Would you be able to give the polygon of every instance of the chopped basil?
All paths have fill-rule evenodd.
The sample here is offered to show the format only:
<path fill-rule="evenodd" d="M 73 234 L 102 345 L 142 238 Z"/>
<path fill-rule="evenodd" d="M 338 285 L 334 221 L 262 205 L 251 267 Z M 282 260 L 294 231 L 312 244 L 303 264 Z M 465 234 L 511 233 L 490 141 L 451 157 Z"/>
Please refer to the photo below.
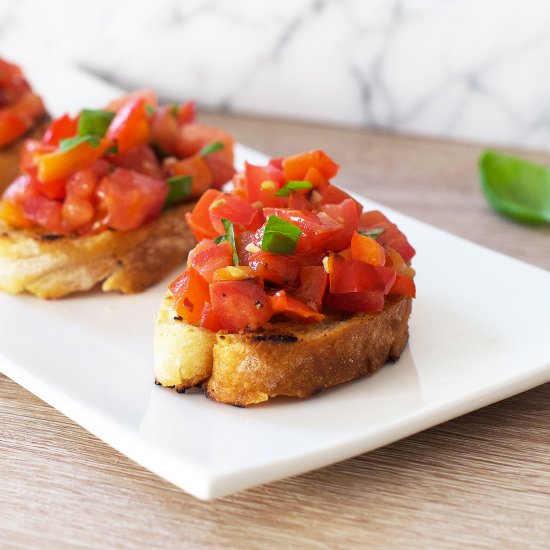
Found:
<path fill-rule="evenodd" d="M 280 189 L 274 195 L 280 197 L 285 196 L 289 196 L 292 191 L 304 189 L 310 189 L 314 186 L 312 183 L 305 181 L 289 181 Z"/>
<path fill-rule="evenodd" d="M 493 151 L 484 151 L 479 160 L 479 166 L 481 185 L 487 199 L 494 208 L 503 214 L 520 222 L 533 223 L 550 222 L 550 169 L 543 165 L 536 164 L 520 158 L 500 154 Z"/>
<path fill-rule="evenodd" d="M 156 110 L 152 105 L 146 104 L 145 107 L 146 113 L 149 115 L 154 115 L 156 111 Z"/>
<path fill-rule="evenodd" d="M 367 236 L 371 238 L 376 239 L 384 232 L 384 228 L 374 228 L 370 229 L 364 230 L 359 230 L 358 233 L 362 235 Z"/>
<path fill-rule="evenodd" d="M 222 222 L 226 232 L 226 239 L 230 244 L 232 249 L 233 263 L 234 267 L 239 265 L 239 260 L 236 248 L 236 244 L 235 237 L 234 227 L 232 222 L 222 217 Z"/>
<path fill-rule="evenodd" d="M 220 244 L 222 242 L 227 241 L 227 239 L 226 235 L 220 235 L 214 239 L 214 241 L 216 244 Z"/>
<path fill-rule="evenodd" d="M 177 117 L 179 113 L 179 106 L 175 104 L 170 104 L 170 111 L 172 115 L 172 116 Z"/>
<path fill-rule="evenodd" d="M 115 115 L 115 113 L 109 111 L 99 110 L 84 109 L 80 114 L 78 121 L 77 134 L 81 136 L 95 135 L 99 137 L 104 137 L 110 124 Z"/>
<path fill-rule="evenodd" d="M 298 239 L 302 233 L 301 229 L 295 225 L 274 215 L 270 215 L 267 221 L 261 246 L 262 250 L 282 254 L 294 254 Z"/>
<path fill-rule="evenodd" d="M 192 184 L 192 176 L 174 176 L 167 179 L 166 182 L 169 187 L 169 191 L 165 201 L 165 207 L 181 202 L 191 194 Z"/>
<path fill-rule="evenodd" d="M 208 144 L 201 149 L 198 154 L 203 157 L 210 154 L 221 150 L 225 147 L 223 143 L 219 141 L 216 141 L 209 144 Z"/>
<path fill-rule="evenodd" d="M 86 142 L 90 144 L 93 147 L 98 147 L 100 142 L 100 137 L 94 134 L 87 135 L 76 137 L 64 139 L 60 141 L 59 145 L 59 149 L 61 153 L 67 152 L 73 149 L 79 145 Z"/>

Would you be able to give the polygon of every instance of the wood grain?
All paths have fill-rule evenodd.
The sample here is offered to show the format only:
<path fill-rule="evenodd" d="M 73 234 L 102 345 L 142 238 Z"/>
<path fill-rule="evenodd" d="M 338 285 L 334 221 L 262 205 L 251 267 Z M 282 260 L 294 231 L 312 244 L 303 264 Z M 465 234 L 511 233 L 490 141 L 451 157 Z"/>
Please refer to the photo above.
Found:
<path fill-rule="evenodd" d="M 446 423 L 389 446 L 330 467 L 210 502 L 200 502 L 135 464 L 8 379 L 0 376 L 0 548 L 77 548 L 413 548 L 548 548 L 550 537 L 550 383 Z M 209 115 L 202 119 L 230 129 L 240 141 L 276 156 L 316 147 L 325 148 L 343 165 L 339 183 L 408 214 L 525 261 L 550 270 L 550 230 L 521 226 L 503 219 L 491 211 L 480 194 L 476 173 L 476 159 L 482 147 L 290 123 Z M 548 161 L 548 156 L 533 154 L 533 158 Z"/>

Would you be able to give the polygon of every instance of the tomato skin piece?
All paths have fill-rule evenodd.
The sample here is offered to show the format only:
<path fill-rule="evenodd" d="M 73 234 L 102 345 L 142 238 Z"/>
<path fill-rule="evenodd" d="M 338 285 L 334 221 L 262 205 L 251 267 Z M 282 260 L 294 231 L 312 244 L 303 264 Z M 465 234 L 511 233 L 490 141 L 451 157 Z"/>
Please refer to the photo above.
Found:
<path fill-rule="evenodd" d="M 330 293 L 334 294 L 367 291 L 381 291 L 387 294 L 395 281 L 396 277 L 396 273 L 394 269 L 383 267 L 375 267 L 356 260 L 347 260 L 336 254 L 331 253 L 329 257 L 329 271 Z"/>
<path fill-rule="evenodd" d="M 6 189 L 3 194 L 0 204 L 0 218 L 10 226 L 16 228 L 29 228 L 33 226 L 33 221 L 25 217 L 24 208 L 24 204 L 29 197 L 40 194 L 35 180 L 27 175 L 21 175 L 14 180 Z"/>
<path fill-rule="evenodd" d="M 297 284 L 300 271 L 302 266 L 297 258 L 291 255 L 270 253 L 270 252 L 261 251 L 249 256 L 248 264 L 261 279 L 269 281 L 283 287 L 294 286 Z"/>
<path fill-rule="evenodd" d="M 262 288 L 255 282 L 241 281 L 221 281 L 210 284 L 210 301 L 220 323 L 222 327 L 232 333 L 237 333 L 246 330 L 256 330 L 269 321 L 272 314 L 272 307 L 268 296 Z"/>
<path fill-rule="evenodd" d="M 344 200 L 349 199 L 353 200 L 354 203 L 357 210 L 357 216 L 360 217 L 363 211 L 363 205 L 354 199 L 346 192 L 342 189 L 336 186 L 329 184 L 324 191 L 321 198 L 320 205 L 339 204 L 343 202 Z"/>
<path fill-rule="evenodd" d="M 200 198 L 193 209 L 191 213 L 186 215 L 187 222 L 198 242 L 204 239 L 212 239 L 223 233 L 218 233 L 213 227 L 209 213 L 209 206 L 223 194 L 219 191 L 214 189 L 208 189 Z"/>
<path fill-rule="evenodd" d="M 296 298 L 309 306 L 316 311 L 321 311 L 324 299 L 328 290 L 328 275 L 322 265 L 320 266 L 303 266 L 300 273 L 300 285 L 293 295 Z"/>
<path fill-rule="evenodd" d="M 290 181 L 294 180 L 301 181 L 305 180 L 306 175 L 310 167 L 316 168 L 326 180 L 331 180 L 338 172 L 340 166 L 336 163 L 322 151 L 318 150 L 311 151 L 288 157 L 283 160 L 283 170 L 286 181 Z"/>
<path fill-rule="evenodd" d="M 65 229 L 62 222 L 62 202 L 50 199 L 41 194 L 28 197 L 23 204 L 23 208 L 24 216 L 35 224 L 55 233 L 63 233 Z"/>
<path fill-rule="evenodd" d="M 381 291 L 361 291 L 357 292 L 333 294 L 329 293 L 326 298 L 325 303 L 326 307 L 332 310 L 348 312 L 356 312 L 373 313 L 382 311 L 384 309 L 385 301 L 384 293 Z"/>
<path fill-rule="evenodd" d="M 218 269 L 233 265 L 232 256 L 232 248 L 228 240 L 213 246 L 206 247 L 196 252 L 190 257 L 189 262 L 190 266 L 197 270 L 205 280 L 210 283 L 214 281 L 214 272 Z"/>
<path fill-rule="evenodd" d="M 406 237 L 395 224 L 394 224 L 379 211 L 370 211 L 362 214 L 359 219 L 359 229 L 365 230 L 369 229 L 382 228 L 385 230 L 377 237 L 377 242 L 387 248 L 392 248 L 398 252 L 408 265 L 415 254 L 415 249 L 411 246 Z"/>
<path fill-rule="evenodd" d="M 105 109 L 109 111 L 116 112 L 120 110 L 126 104 L 133 100 L 139 99 L 143 99 L 146 106 L 149 106 L 156 109 L 158 105 L 158 100 L 155 92 L 151 89 L 147 88 L 143 88 L 129 93 L 110 102 Z"/>
<path fill-rule="evenodd" d="M 180 125 L 193 123 L 195 120 L 196 110 L 194 101 L 188 101 L 188 102 L 181 104 L 178 109 L 177 118 L 178 124 Z"/>
<path fill-rule="evenodd" d="M 188 158 L 175 161 L 167 159 L 164 163 L 165 168 L 168 172 L 169 176 L 181 176 L 186 177 L 188 176 L 192 178 L 190 199 L 198 197 L 211 186 L 213 180 L 211 171 L 208 165 L 202 156 L 195 155 Z"/>
<path fill-rule="evenodd" d="M 314 207 L 310 200 L 303 193 L 297 192 L 291 192 L 288 198 L 288 209 L 312 211 Z"/>
<path fill-rule="evenodd" d="M 44 134 L 41 140 L 42 144 L 58 147 L 61 140 L 73 137 L 77 131 L 77 119 L 66 114 L 61 117 L 51 122 Z"/>
<path fill-rule="evenodd" d="M 269 296 L 273 312 L 273 314 L 281 314 L 294 320 L 309 323 L 321 322 L 325 316 L 307 305 L 301 301 L 287 294 L 283 289 Z"/>
<path fill-rule="evenodd" d="M 248 201 L 252 204 L 259 202 L 265 207 L 284 207 L 287 203 L 286 197 L 278 197 L 274 195 L 285 183 L 284 176 L 281 169 L 271 165 L 264 166 L 253 165 L 245 161 L 245 182 L 246 194 Z M 272 186 L 263 182 L 272 182 Z"/>
<path fill-rule="evenodd" d="M 101 199 L 102 206 L 107 213 L 105 221 L 108 226 L 114 229 L 125 231 L 135 229 L 157 216 L 162 210 L 168 191 L 168 187 L 164 181 L 146 176 L 135 171 L 117 167 L 114 172 L 103 178 L 98 188 L 98 193 Z"/>
<path fill-rule="evenodd" d="M 352 258 L 374 266 L 375 267 L 379 267 L 385 265 L 386 255 L 384 248 L 373 238 L 354 232 L 351 241 L 351 250 Z"/>
<path fill-rule="evenodd" d="M 204 306 L 209 299 L 209 286 L 207 281 L 193 268 L 189 266 L 183 273 L 170 283 L 169 288 L 173 295 L 174 299 L 174 304 L 178 314 L 191 324 L 195 325 L 199 324 Z"/>
<path fill-rule="evenodd" d="M 144 97 L 136 97 L 125 103 L 117 112 L 110 124 L 106 134 L 106 139 L 111 143 L 118 145 L 118 153 L 122 154 L 137 146 L 148 142 L 150 134 L 150 125 L 145 108 L 146 104 Z"/>
<path fill-rule="evenodd" d="M 221 220 L 224 218 L 230 221 L 234 224 L 247 228 L 252 223 L 258 212 L 249 202 L 233 194 L 224 193 L 209 206 L 209 213 L 212 225 L 219 234 L 225 234 L 225 229 Z"/>
<path fill-rule="evenodd" d="M 319 191 L 319 192 L 323 192 L 329 184 L 329 182 L 321 173 L 315 166 L 311 166 L 308 170 L 304 177 L 304 181 L 312 183 L 313 187 Z"/>
<path fill-rule="evenodd" d="M 390 295 L 406 296 L 414 298 L 416 297 L 416 287 L 414 281 L 410 278 L 405 275 L 400 275 L 398 274 L 394 283 L 389 292 Z"/>
<path fill-rule="evenodd" d="M 156 156 L 151 147 L 144 143 L 134 147 L 123 153 L 117 154 L 109 157 L 110 162 L 116 166 L 132 170 L 153 178 L 162 179 L 162 173 L 161 168 Z"/>
<path fill-rule="evenodd" d="M 180 158 L 186 158 L 197 154 L 207 145 L 217 141 L 223 143 L 223 149 L 209 154 L 214 158 L 225 159 L 232 165 L 234 160 L 233 150 L 234 144 L 234 138 L 226 132 L 220 129 L 199 124 L 192 123 L 180 126 L 177 140 L 175 146 L 175 153 Z"/>
<path fill-rule="evenodd" d="M 343 224 L 343 228 L 330 236 L 325 245 L 328 250 L 338 252 L 349 247 L 354 233 L 358 227 L 358 216 L 355 201 L 352 199 L 346 199 L 339 204 L 332 204 L 322 205 L 320 208 L 321 211 L 326 213 L 338 222 Z"/>
<path fill-rule="evenodd" d="M 46 145 L 41 142 L 41 141 L 30 139 L 25 140 L 22 148 L 19 166 L 20 166 L 21 171 L 33 176 L 33 177 L 37 177 L 37 167 L 40 155 L 52 153 L 56 150 L 56 146 Z"/>

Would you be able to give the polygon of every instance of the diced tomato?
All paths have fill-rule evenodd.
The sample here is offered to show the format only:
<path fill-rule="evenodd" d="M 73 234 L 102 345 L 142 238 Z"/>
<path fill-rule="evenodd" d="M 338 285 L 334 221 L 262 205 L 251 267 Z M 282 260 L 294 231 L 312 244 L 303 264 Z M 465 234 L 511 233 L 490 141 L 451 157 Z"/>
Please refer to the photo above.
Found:
<path fill-rule="evenodd" d="M 296 286 L 300 271 L 302 266 L 296 257 L 284 254 L 278 254 L 262 251 L 250 255 L 248 264 L 260 278 L 283 287 L 292 286 Z"/>
<path fill-rule="evenodd" d="M 151 137 L 154 144 L 160 147 L 163 152 L 168 155 L 174 154 L 176 142 L 179 134 L 179 126 L 177 116 L 172 105 L 166 105 L 159 108 L 154 114 L 151 121 Z"/>
<path fill-rule="evenodd" d="M 201 319 L 201 315 L 203 311 L 204 305 L 209 299 L 209 286 L 207 282 L 194 268 L 191 267 L 186 269 L 183 273 L 172 282 L 169 287 L 174 297 L 174 303 L 178 314 L 191 324 L 197 325 Z"/>
<path fill-rule="evenodd" d="M 385 299 L 383 291 L 361 291 L 348 293 L 328 294 L 325 303 L 326 307 L 332 310 L 350 312 L 361 312 L 370 313 L 379 312 L 384 309 Z"/>
<path fill-rule="evenodd" d="M 77 119 L 66 114 L 61 117 L 51 122 L 45 133 L 41 140 L 44 145 L 50 145 L 56 147 L 58 147 L 60 141 L 71 137 L 75 136 L 77 129 Z"/>
<path fill-rule="evenodd" d="M 343 228 L 343 224 L 339 223 L 327 215 L 322 220 L 318 215 L 308 212 L 295 210 L 276 208 L 264 208 L 263 212 L 266 219 L 271 215 L 275 215 L 295 225 L 301 229 L 303 233 L 299 238 L 296 249 L 296 253 L 301 254 L 314 250 L 325 249 L 327 242 L 331 235 Z"/>
<path fill-rule="evenodd" d="M 272 315 L 272 307 L 268 296 L 262 288 L 255 282 L 241 281 L 221 281 L 210 284 L 210 301 L 222 327 L 233 333 L 249 330 L 256 330 L 266 323 Z"/>
<path fill-rule="evenodd" d="M 313 187 L 322 193 L 326 189 L 329 184 L 328 180 L 321 173 L 315 166 L 311 166 L 306 173 L 303 180 L 312 183 Z"/>
<path fill-rule="evenodd" d="M 356 232 L 353 235 L 351 242 L 351 248 L 352 258 L 377 267 L 383 266 L 385 263 L 386 254 L 384 248 L 374 239 L 365 235 L 361 235 Z"/>
<path fill-rule="evenodd" d="M 329 250 L 338 252 L 349 247 L 350 245 L 353 233 L 357 230 L 358 224 L 358 216 L 355 201 L 352 199 L 346 199 L 339 204 L 330 204 L 322 205 L 320 209 L 339 223 L 343 224 L 343 228 L 331 235 L 327 241 L 325 246 Z"/>
<path fill-rule="evenodd" d="M 168 187 L 164 181 L 149 177 L 131 170 L 117 168 L 114 172 L 103 178 L 98 189 L 98 193 L 102 201 L 102 205 L 107 213 L 106 222 L 109 227 L 123 231 L 135 229 L 158 215 L 162 209 L 168 192 Z"/>
<path fill-rule="evenodd" d="M 288 200 L 284 197 L 276 197 L 275 193 L 285 184 L 283 172 L 277 167 L 270 165 L 264 167 L 255 165 L 245 162 L 245 175 L 246 193 L 248 201 L 252 204 L 259 202 L 264 206 L 284 207 Z"/>
<path fill-rule="evenodd" d="M 118 111 L 111 122 L 107 131 L 106 137 L 109 142 L 117 145 L 119 154 L 122 154 L 137 146 L 148 142 L 150 134 L 150 125 L 146 111 L 146 101 L 144 97 L 136 97 L 125 103 Z"/>
<path fill-rule="evenodd" d="M 109 160 L 116 166 L 132 170 L 157 179 L 162 179 L 162 173 L 161 168 L 156 156 L 151 147 L 144 143 L 142 143 L 122 153 L 109 156 Z"/>
<path fill-rule="evenodd" d="M 64 229 L 62 221 L 62 202 L 50 199 L 42 195 L 34 195 L 27 198 L 23 206 L 23 211 L 26 218 L 35 224 L 55 233 L 63 233 Z"/>
<path fill-rule="evenodd" d="M 45 109 L 41 98 L 36 94 L 29 91 L 20 96 L 7 107 L 5 109 L 18 116 L 27 124 L 27 128 L 31 127 L 34 121 L 44 115 Z"/>
<path fill-rule="evenodd" d="M 328 288 L 328 275 L 322 265 L 320 266 L 308 266 L 302 267 L 300 274 L 300 285 L 293 296 L 305 303 L 316 311 L 321 311 L 323 302 Z"/>
<path fill-rule="evenodd" d="M 208 166 L 212 175 L 212 186 L 219 189 L 226 183 L 232 179 L 236 172 L 232 161 L 225 157 L 216 156 L 212 154 L 209 154 L 204 157 L 204 160 Z"/>
<path fill-rule="evenodd" d="M 221 268 L 233 265 L 232 254 L 232 247 L 228 241 L 224 241 L 217 245 L 205 247 L 201 250 L 195 252 L 190 258 L 188 264 L 194 268 L 201 274 L 203 278 L 209 282 L 213 282 L 214 278 L 214 272 Z"/>
<path fill-rule="evenodd" d="M 282 172 L 283 170 L 283 164 L 284 158 L 282 157 L 278 157 L 276 158 L 272 158 L 268 161 L 268 165 Z"/>
<path fill-rule="evenodd" d="M 28 128 L 26 121 L 20 116 L 10 111 L 0 112 L 0 148 L 5 146 L 14 141 L 24 134 Z"/>
<path fill-rule="evenodd" d="M 223 194 L 219 191 L 214 189 L 209 189 L 202 195 L 196 204 L 191 213 L 186 215 L 187 222 L 193 233 L 198 241 L 205 239 L 211 239 L 226 232 L 218 233 L 213 227 L 209 213 L 209 206 Z"/>
<path fill-rule="evenodd" d="M 322 266 L 323 260 L 327 253 L 323 250 L 314 250 L 304 254 L 296 254 L 295 258 L 301 263 L 302 267 L 311 266 Z"/>
<path fill-rule="evenodd" d="M 416 297 L 416 289 L 414 281 L 410 278 L 405 275 L 397 275 L 396 279 L 394 283 L 389 292 L 390 295 L 408 296 L 413 298 Z"/>
<path fill-rule="evenodd" d="M 153 90 L 146 88 L 134 91 L 112 101 L 104 108 L 109 111 L 116 112 L 120 110 L 126 104 L 133 100 L 139 99 L 143 99 L 146 106 L 157 108 L 158 104 L 158 100 L 156 94 Z"/>
<path fill-rule="evenodd" d="M 195 118 L 195 104 L 193 101 L 189 101 L 180 105 L 178 109 L 177 118 L 178 124 L 182 125 L 183 124 L 189 124 L 194 122 Z"/>
<path fill-rule="evenodd" d="M 201 313 L 200 326 L 211 331 L 216 332 L 223 328 L 212 306 L 209 302 L 205 302 Z"/>
<path fill-rule="evenodd" d="M 306 174 L 311 167 L 316 168 L 327 181 L 335 176 L 339 170 L 339 166 L 323 152 L 318 150 L 311 151 L 288 157 L 283 160 L 283 168 L 286 181 L 296 180 L 301 181 L 305 180 Z"/>
<path fill-rule="evenodd" d="M 102 139 L 98 147 L 94 147 L 87 142 L 81 143 L 75 147 L 65 152 L 58 151 L 51 153 L 41 155 L 38 160 L 38 178 L 41 182 L 45 183 L 66 178 L 78 170 L 85 167 L 93 161 L 101 157 L 108 146 L 108 142 Z"/>
<path fill-rule="evenodd" d="M 223 145 L 223 149 L 209 154 L 214 158 L 225 159 L 231 164 L 233 164 L 233 156 L 234 138 L 226 132 L 220 129 L 199 124 L 185 124 L 180 127 L 178 138 L 176 142 L 175 149 L 176 155 L 181 158 L 186 158 L 194 155 L 200 152 L 203 147 L 214 142 L 221 142 Z"/>
<path fill-rule="evenodd" d="M 41 155 L 54 152 L 57 148 L 50 145 L 46 145 L 39 141 L 31 139 L 28 139 L 24 141 L 23 147 L 21 152 L 20 165 L 21 170 L 35 176 L 37 175 L 37 169 L 38 161 Z"/>
<path fill-rule="evenodd" d="M 240 265 L 248 265 L 249 259 L 253 253 L 247 250 L 248 245 L 255 242 L 255 233 L 252 231 L 244 231 L 236 236 L 236 247 Z"/>
<path fill-rule="evenodd" d="M 91 222 L 93 220 L 95 211 L 91 201 L 82 197 L 71 195 L 64 200 L 61 213 L 67 229 L 72 231 L 80 228 Z"/>
<path fill-rule="evenodd" d="M 387 294 L 395 281 L 396 277 L 395 269 L 383 267 L 374 267 L 360 261 L 354 260 L 347 260 L 336 254 L 331 253 L 329 257 L 329 271 L 330 293 L 342 293 L 366 291 L 382 291 Z"/>
<path fill-rule="evenodd" d="M 371 211 L 363 213 L 359 220 L 359 228 L 364 230 L 369 229 L 381 228 L 385 230 L 376 239 L 382 246 L 394 249 L 401 255 L 404 261 L 408 264 L 415 254 L 415 250 L 409 243 L 405 235 L 399 229 L 396 225 L 391 222 L 379 211 Z"/>
<path fill-rule="evenodd" d="M 304 322 L 318 322 L 324 319 L 324 315 L 313 309 L 299 300 L 287 294 L 284 290 L 280 290 L 269 297 L 274 315 L 275 314 L 281 314 L 292 319 Z"/>
<path fill-rule="evenodd" d="M 353 200 L 357 210 L 357 216 L 361 216 L 363 210 L 363 206 L 357 201 L 351 197 L 348 193 L 336 186 L 329 184 L 322 194 L 320 205 L 339 204 L 343 202 L 344 200 L 349 199 Z"/>
<path fill-rule="evenodd" d="M 311 211 L 314 207 L 310 200 L 302 193 L 295 192 L 291 192 L 288 198 L 288 208 L 296 210 L 304 210 Z"/>
<path fill-rule="evenodd" d="M 0 218 L 9 225 L 16 228 L 27 228 L 32 227 L 33 222 L 25 217 L 24 205 L 28 198 L 40 194 L 35 180 L 27 175 L 22 175 L 15 179 L 7 188 L 2 196 L 2 200 L 0 204 Z"/>
<path fill-rule="evenodd" d="M 391 248 L 385 249 L 386 253 L 386 265 L 395 269 L 398 275 L 404 275 L 412 279 L 415 275 L 415 270 L 408 264 L 404 261 L 402 257 L 398 252 Z"/>
<path fill-rule="evenodd" d="M 176 161 L 172 158 L 164 160 L 164 167 L 170 176 L 188 176 L 192 178 L 191 187 L 191 193 L 190 198 L 195 198 L 200 196 L 205 190 L 209 188 L 212 182 L 212 174 L 209 167 L 203 158 L 199 155 L 195 155 L 186 159 Z"/>
<path fill-rule="evenodd" d="M 222 220 L 224 218 L 239 226 L 248 229 L 250 225 L 258 214 L 258 211 L 247 201 L 233 194 L 224 193 L 218 197 L 215 201 L 210 204 L 209 208 L 209 212 L 212 225 L 219 235 L 225 232 Z"/>

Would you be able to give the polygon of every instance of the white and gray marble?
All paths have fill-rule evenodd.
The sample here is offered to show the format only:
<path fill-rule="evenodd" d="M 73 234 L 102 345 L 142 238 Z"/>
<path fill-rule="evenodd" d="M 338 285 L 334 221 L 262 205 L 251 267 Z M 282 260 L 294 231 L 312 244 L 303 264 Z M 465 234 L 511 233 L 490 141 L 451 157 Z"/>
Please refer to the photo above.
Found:
<path fill-rule="evenodd" d="M 543 0 L 284 0 L 267 2 L 259 0 L 0 0 L 0 54 L 17 59 L 70 61 L 127 87 L 151 86 L 168 99 L 196 98 L 200 105 L 234 111 L 255 113 L 472 140 L 550 149 L 550 2 Z"/>

